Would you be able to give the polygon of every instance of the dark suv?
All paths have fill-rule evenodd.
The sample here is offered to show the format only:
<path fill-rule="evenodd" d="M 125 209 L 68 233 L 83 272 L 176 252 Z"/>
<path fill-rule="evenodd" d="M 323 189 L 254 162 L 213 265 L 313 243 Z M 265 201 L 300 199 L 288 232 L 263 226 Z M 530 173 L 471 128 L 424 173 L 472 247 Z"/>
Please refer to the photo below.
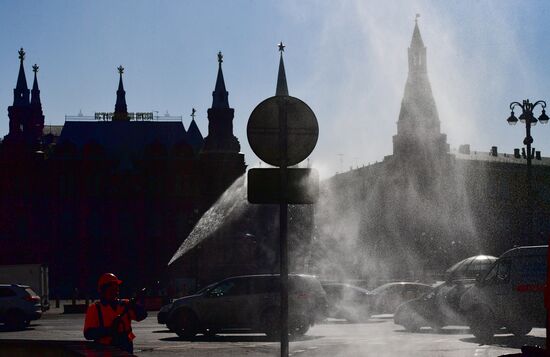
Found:
<path fill-rule="evenodd" d="M 4 323 L 9 328 L 21 329 L 29 325 L 30 321 L 40 319 L 42 312 L 42 308 L 39 296 L 29 287 L 24 285 L 10 284 L 0 284 L 0 322 Z"/>
<path fill-rule="evenodd" d="M 279 275 L 250 275 L 229 278 L 209 286 L 193 295 L 180 298 L 162 308 L 158 315 L 158 322 L 165 325 L 181 337 L 190 338 L 199 333 L 212 336 L 219 332 L 264 332 L 270 337 L 277 337 L 280 333 L 279 325 L 280 303 L 280 280 Z M 290 274 L 289 279 L 289 333 L 293 335 L 303 335 L 314 323 L 322 320 L 326 317 L 327 309 L 326 295 L 319 281 L 314 276 Z"/>

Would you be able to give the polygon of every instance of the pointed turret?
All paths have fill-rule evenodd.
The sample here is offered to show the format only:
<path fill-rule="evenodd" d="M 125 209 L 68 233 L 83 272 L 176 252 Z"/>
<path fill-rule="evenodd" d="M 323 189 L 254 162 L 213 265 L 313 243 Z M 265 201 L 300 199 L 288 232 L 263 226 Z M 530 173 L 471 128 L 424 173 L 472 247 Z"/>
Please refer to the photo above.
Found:
<path fill-rule="evenodd" d="M 397 135 L 393 137 L 394 155 L 399 156 L 413 156 L 430 152 L 437 153 L 445 153 L 449 151 L 445 133 L 441 135 L 440 122 L 436 105 L 433 96 L 427 72 L 426 51 L 418 25 L 418 16 L 417 14 L 410 47 L 408 49 L 409 72 L 399 115 Z"/>
<path fill-rule="evenodd" d="M 215 88 L 212 94 L 213 98 L 212 107 L 207 112 L 209 124 L 208 125 L 208 135 L 204 140 L 204 146 L 203 151 L 208 152 L 219 152 L 238 153 L 240 150 L 240 145 L 238 140 L 233 134 L 233 127 L 234 109 L 229 107 L 228 98 L 228 93 L 225 86 L 222 68 L 223 56 L 221 52 L 218 52 L 218 73 Z M 191 124 L 193 126 L 194 119 Z"/>
<path fill-rule="evenodd" d="M 218 62 L 219 64 L 217 78 L 215 86 L 215 89 L 212 94 L 213 97 L 212 108 L 229 108 L 228 97 L 228 93 L 226 89 L 223 74 L 222 68 L 223 56 L 220 50 L 218 53 Z"/>
<path fill-rule="evenodd" d="M 41 103 L 39 85 L 38 87 L 37 73 L 40 67 L 35 63 L 32 68 L 34 73 L 34 78 L 33 85 L 31 93 L 32 94 L 30 108 L 29 124 L 29 128 L 30 132 L 27 133 L 28 139 L 36 148 L 40 145 L 43 133 L 44 123 L 44 117 Z"/>
<path fill-rule="evenodd" d="M 197 153 L 201 150 L 204 144 L 204 139 L 195 121 L 195 116 L 196 112 L 195 108 L 192 108 L 192 112 L 191 114 L 192 120 L 186 133 L 187 143 L 192 147 L 194 152 Z"/>
<path fill-rule="evenodd" d="M 418 19 L 419 15 L 417 14 L 415 21 L 415 26 L 414 28 L 410 46 L 408 50 L 409 68 L 409 73 L 415 72 L 427 73 L 426 52 L 426 48 L 422 39 L 418 25 Z"/>
<path fill-rule="evenodd" d="M 27 84 L 23 63 L 25 58 L 25 52 L 22 47 L 19 52 L 20 65 L 16 87 L 14 90 L 14 99 L 13 106 L 24 106 L 29 104 L 29 90 Z"/>
<path fill-rule="evenodd" d="M 213 98 L 212 107 L 207 110 L 208 124 L 208 135 L 202 140 L 203 145 L 197 145 L 201 142 L 202 136 L 194 119 L 195 109 L 192 113 L 192 120 L 187 131 L 187 140 L 199 157 L 199 165 L 203 178 L 200 183 L 200 188 L 203 193 L 208 205 L 213 204 L 224 191 L 239 177 L 245 172 L 244 155 L 240 153 L 240 145 L 238 140 L 233 134 L 234 109 L 229 107 L 228 96 L 224 80 L 222 69 L 223 56 L 220 50 L 217 55 L 218 63 L 218 70 L 215 88 L 212 94 Z"/>
<path fill-rule="evenodd" d="M 119 83 L 117 92 L 117 97 L 115 107 L 115 111 L 113 116 L 113 120 L 129 120 L 124 88 L 123 84 L 122 75 L 124 72 L 124 68 L 121 66 L 118 67 L 119 77 Z"/>
<path fill-rule="evenodd" d="M 36 105 L 41 106 L 40 92 L 37 79 L 37 73 L 40 67 L 36 64 L 33 65 L 34 78 L 33 85 L 31 93 L 31 105 Z"/>
<path fill-rule="evenodd" d="M 419 15 L 418 14 L 415 20 L 415 26 L 413 31 L 413 35 L 411 41 L 410 48 L 423 48 L 425 47 L 422 39 L 418 25 L 418 19 Z"/>
<path fill-rule="evenodd" d="M 9 127 L 9 133 L 5 137 L 5 143 L 11 142 L 12 143 L 22 143 L 25 139 L 23 134 L 28 132 L 29 125 L 30 105 L 30 92 L 28 88 L 23 64 L 25 57 L 25 52 L 22 47 L 18 52 L 19 56 L 20 64 L 16 87 L 13 89 L 14 98 L 13 105 L 8 107 Z"/>
<path fill-rule="evenodd" d="M 278 46 L 279 47 L 280 55 L 280 60 L 278 74 L 276 92 L 275 96 L 288 96 L 289 94 L 287 84 L 285 69 L 284 67 L 283 54 L 285 46 L 281 41 Z"/>

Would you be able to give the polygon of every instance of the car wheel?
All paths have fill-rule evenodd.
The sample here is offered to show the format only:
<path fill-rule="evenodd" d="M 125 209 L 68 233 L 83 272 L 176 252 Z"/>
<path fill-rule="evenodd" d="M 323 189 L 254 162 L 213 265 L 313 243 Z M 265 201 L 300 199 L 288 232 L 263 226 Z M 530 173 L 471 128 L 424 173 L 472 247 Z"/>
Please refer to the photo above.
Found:
<path fill-rule="evenodd" d="M 188 339 L 195 337 L 200 330 L 199 321 L 195 314 L 191 311 L 187 310 L 179 311 L 175 315 L 173 323 L 173 330 L 179 337 Z"/>
<path fill-rule="evenodd" d="M 294 337 L 297 337 L 305 335 L 309 329 L 310 325 L 308 319 L 303 316 L 297 316 L 293 317 L 289 317 L 289 334 Z"/>
<path fill-rule="evenodd" d="M 10 329 L 23 329 L 27 326 L 25 322 L 26 322 L 26 317 L 24 313 L 22 311 L 18 310 L 10 310 L 6 313 L 5 318 L 5 323 L 9 330 Z"/>
<path fill-rule="evenodd" d="M 421 320 L 422 322 L 422 320 L 419 314 L 415 312 L 411 311 L 409 313 L 404 316 L 400 317 L 401 323 L 400 323 L 407 331 L 411 332 L 415 332 L 419 331 L 422 326 Z"/>
<path fill-rule="evenodd" d="M 175 331 L 177 327 L 173 322 L 168 322 L 167 321 L 166 326 L 170 331 L 175 332 Z"/>
<path fill-rule="evenodd" d="M 475 308 L 470 313 L 468 318 L 471 332 L 480 342 L 484 343 L 489 342 L 493 339 L 496 329 L 496 325 L 493 314 L 489 308 L 489 307 L 482 305 Z"/>
<path fill-rule="evenodd" d="M 410 332 L 415 332 L 419 331 L 421 326 L 418 323 L 412 319 L 408 319 L 408 320 L 403 321 L 403 326 L 405 329 L 406 330 Z"/>
<path fill-rule="evenodd" d="M 273 339 L 280 337 L 280 320 L 278 312 L 279 311 L 271 310 L 264 313 L 262 317 L 262 324 L 264 332 L 268 338 Z"/>

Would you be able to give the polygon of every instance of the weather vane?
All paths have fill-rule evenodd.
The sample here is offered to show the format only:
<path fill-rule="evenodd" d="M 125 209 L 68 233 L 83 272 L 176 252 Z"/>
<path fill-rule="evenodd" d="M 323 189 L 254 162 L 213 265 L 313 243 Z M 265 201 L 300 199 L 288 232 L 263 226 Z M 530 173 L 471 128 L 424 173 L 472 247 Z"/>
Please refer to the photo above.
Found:
<path fill-rule="evenodd" d="M 121 76 L 124 72 L 124 67 L 121 65 L 117 68 L 120 75 L 121 73 Z"/>
<path fill-rule="evenodd" d="M 19 52 L 18 50 L 19 58 L 22 62 L 23 61 L 25 57 L 25 52 L 23 48 L 20 48 Z"/>
<path fill-rule="evenodd" d="M 418 12 L 415 17 L 415 23 L 417 23 L 418 19 L 420 16 L 420 15 Z"/>
<path fill-rule="evenodd" d="M 284 52 L 284 48 L 286 47 L 282 42 L 282 41 L 278 44 L 279 50 L 281 53 Z"/>
<path fill-rule="evenodd" d="M 195 108 L 192 108 L 192 112 L 190 116 L 192 117 L 192 120 L 194 120 L 196 111 Z M 220 53 L 221 55 L 221 52 Z"/>
<path fill-rule="evenodd" d="M 34 73 L 37 73 L 39 69 L 39 66 L 36 64 L 35 63 L 32 67 Z"/>
<path fill-rule="evenodd" d="M 218 55 L 218 62 L 221 64 L 223 61 L 223 55 L 221 51 L 219 51 L 217 57 Z"/>

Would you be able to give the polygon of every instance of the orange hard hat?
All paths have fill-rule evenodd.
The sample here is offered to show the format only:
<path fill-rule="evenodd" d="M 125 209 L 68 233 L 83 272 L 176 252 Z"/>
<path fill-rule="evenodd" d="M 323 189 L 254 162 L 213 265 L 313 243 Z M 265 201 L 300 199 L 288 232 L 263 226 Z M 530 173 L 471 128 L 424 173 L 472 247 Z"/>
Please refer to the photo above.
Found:
<path fill-rule="evenodd" d="M 113 273 L 105 273 L 99 278 L 98 285 L 98 289 L 101 289 L 102 286 L 108 284 L 115 283 L 119 285 L 123 282 L 117 278 Z"/>

